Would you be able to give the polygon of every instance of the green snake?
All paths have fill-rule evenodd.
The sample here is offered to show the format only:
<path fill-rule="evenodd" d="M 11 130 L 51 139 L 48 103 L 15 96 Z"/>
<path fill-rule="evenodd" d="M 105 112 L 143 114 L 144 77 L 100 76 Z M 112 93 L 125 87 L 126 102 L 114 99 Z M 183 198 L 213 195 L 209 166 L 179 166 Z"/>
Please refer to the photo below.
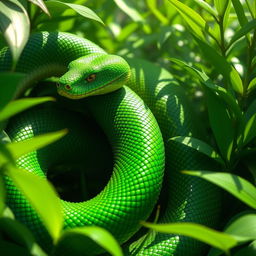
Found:
<path fill-rule="evenodd" d="M 163 234 L 152 231 L 140 231 L 135 237 L 131 238 L 140 228 L 140 221 L 147 220 L 151 213 L 155 215 L 154 205 L 160 204 L 160 214 L 157 223 L 184 222 L 196 222 L 212 227 L 217 225 L 220 208 L 220 194 L 213 186 L 198 178 L 182 174 L 181 170 L 190 170 L 209 169 L 211 165 L 210 161 L 194 150 L 170 139 L 176 136 L 198 136 L 198 123 L 191 112 L 191 108 L 183 89 L 165 69 L 141 59 L 124 58 L 108 54 L 93 42 L 68 33 L 43 32 L 32 35 L 24 49 L 15 70 L 27 74 L 27 85 L 51 76 L 60 76 L 57 86 L 58 94 L 67 98 L 59 97 L 57 101 L 65 102 L 79 109 L 82 114 L 70 109 L 49 110 L 45 107 L 33 109 L 22 113 L 9 122 L 8 133 L 13 141 L 23 140 L 45 132 L 66 126 L 76 134 L 86 133 L 87 127 L 79 128 L 78 115 L 88 115 L 96 121 L 105 134 L 113 153 L 113 172 L 107 184 L 98 195 L 89 200 L 77 203 L 61 200 L 64 214 L 64 229 L 89 225 L 101 226 L 111 232 L 120 244 L 124 244 L 124 252 L 128 255 L 198 255 L 204 255 L 205 246 L 193 239 L 175 234 Z M 13 186 L 12 181 L 7 179 L 7 203 L 14 212 L 16 217 L 30 228 L 43 248 L 47 251 L 51 242 L 49 236 L 38 216 L 20 192 Z M 84 145 L 77 139 L 70 137 L 75 150 L 62 150 L 63 146 L 61 142 L 40 153 L 33 152 L 19 159 L 17 165 L 43 177 L 52 161 L 66 160 L 70 156 L 76 163 L 78 153 Z M 3 49 L 0 54 L 0 71 L 11 70 L 11 55 L 9 49 Z M 78 252 L 78 255 L 96 255 L 102 253 L 93 243 L 88 242 L 87 251 Z M 64 246 L 60 255 L 73 255 L 74 251 L 69 251 L 69 246 Z M 92 142 L 87 150 L 96 145 Z"/>

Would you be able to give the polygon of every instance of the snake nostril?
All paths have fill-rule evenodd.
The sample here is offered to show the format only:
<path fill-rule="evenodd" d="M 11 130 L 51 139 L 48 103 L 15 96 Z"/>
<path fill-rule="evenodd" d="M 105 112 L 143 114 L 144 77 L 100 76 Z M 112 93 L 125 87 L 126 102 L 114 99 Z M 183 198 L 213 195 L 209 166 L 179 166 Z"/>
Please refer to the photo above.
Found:
<path fill-rule="evenodd" d="M 59 83 L 56 83 L 56 86 L 57 88 L 61 86 L 60 85 Z"/>
<path fill-rule="evenodd" d="M 67 90 L 71 90 L 71 86 L 69 85 L 65 85 L 65 87 Z"/>

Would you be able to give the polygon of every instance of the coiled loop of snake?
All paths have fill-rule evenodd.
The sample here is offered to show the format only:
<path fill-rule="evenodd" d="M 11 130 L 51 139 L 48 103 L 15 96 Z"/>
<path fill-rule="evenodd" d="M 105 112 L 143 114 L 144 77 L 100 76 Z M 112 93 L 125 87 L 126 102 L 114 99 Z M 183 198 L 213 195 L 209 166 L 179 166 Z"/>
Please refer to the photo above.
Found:
<path fill-rule="evenodd" d="M 63 202 L 65 221 L 65 228 L 87 225 L 97 225 L 108 229 L 120 243 L 127 241 L 139 228 L 139 221 L 147 219 L 155 204 L 161 188 L 165 155 L 164 193 L 161 197 L 164 201 L 159 222 L 191 221 L 211 226 L 216 225 L 219 209 L 219 198 L 218 191 L 211 185 L 201 180 L 180 174 L 180 170 L 187 169 L 206 169 L 206 160 L 197 152 L 182 145 L 168 140 L 172 137 L 180 135 L 184 136 L 196 135 L 196 131 L 186 98 L 182 89 L 167 71 L 148 62 L 142 60 L 126 59 L 131 68 L 131 74 L 125 86 L 122 85 L 129 77 L 126 71 L 127 64 L 121 58 L 107 55 L 101 48 L 89 41 L 67 33 L 50 33 L 44 32 L 33 35 L 25 48 L 17 66 L 17 71 L 29 74 L 30 81 L 54 75 L 62 75 L 58 89 L 60 94 L 75 100 L 82 95 L 88 96 L 101 94 L 105 95 L 84 98 L 82 106 L 88 110 L 105 132 L 114 152 L 114 170 L 109 182 L 102 192 L 94 198 L 86 202 L 79 203 Z M 200 255 L 205 250 L 204 246 L 192 239 L 177 235 L 165 235 L 150 231 L 138 240 L 128 244 L 125 249 L 128 255 Z M 9 187 L 8 192 L 8 203 L 18 218 L 29 226 L 40 240 L 47 240 L 42 224 L 27 202 L 18 191 L 13 188 L 11 181 L 7 181 Z M 13 140 L 24 139 L 34 134 L 33 126 L 43 123 L 40 116 L 36 118 L 32 113 L 16 119 L 9 132 Z M 11 66 L 10 52 L 3 50 L 0 55 L 0 70 L 8 70 Z M 24 168 L 28 163 L 37 162 L 36 154 L 26 156 L 26 165 L 23 158 L 18 164 Z M 93 255 L 98 253 L 97 249 L 88 246 L 88 255 Z M 98 78 L 105 80 L 104 86 L 97 84 Z M 39 175 L 44 175 L 42 171 L 35 168 Z M 68 247 L 62 252 L 69 254 Z"/>

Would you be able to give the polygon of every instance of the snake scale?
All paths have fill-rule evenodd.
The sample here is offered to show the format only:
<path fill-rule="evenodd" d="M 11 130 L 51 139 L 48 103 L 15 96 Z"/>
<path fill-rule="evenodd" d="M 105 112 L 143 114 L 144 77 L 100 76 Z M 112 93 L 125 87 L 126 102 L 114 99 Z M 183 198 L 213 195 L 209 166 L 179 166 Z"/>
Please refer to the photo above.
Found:
<path fill-rule="evenodd" d="M 129 255 L 177 255 L 181 256 L 204 255 L 205 245 L 193 239 L 178 235 L 169 235 L 146 230 L 138 233 L 135 238 L 130 239 L 140 228 L 139 222 L 155 214 L 154 205 L 161 205 L 158 223 L 181 222 L 196 222 L 212 227 L 217 225 L 220 207 L 219 191 L 212 185 L 198 178 L 181 174 L 180 170 L 209 169 L 211 163 L 196 151 L 169 139 L 176 136 L 198 136 L 197 122 L 191 113 L 191 108 L 182 87 L 176 82 L 167 70 L 141 59 L 123 58 L 108 54 L 98 46 L 90 41 L 68 33 L 42 32 L 31 36 L 16 67 L 16 71 L 28 74 L 27 80 L 28 84 L 53 76 L 60 76 L 57 88 L 59 94 L 68 98 L 64 100 L 92 117 L 104 132 L 113 152 L 113 172 L 106 186 L 98 195 L 84 202 L 70 202 L 61 199 L 64 215 L 64 228 L 94 225 L 103 227 L 110 231 L 120 244 L 124 244 L 124 254 Z M 55 130 L 66 126 L 76 134 L 81 134 L 81 139 L 70 137 L 71 143 L 76 149 L 63 149 L 63 145 L 58 143 L 49 150 L 46 148 L 39 152 L 33 152 L 17 160 L 17 165 L 45 178 L 45 173 L 53 161 L 70 158 L 75 163 L 83 145 L 82 140 L 88 125 L 78 128 L 78 116 L 82 114 L 69 109 L 50 110 L 42 107 L 29 110 L 13 118 L 9 123 L 7 131 L 13 141 L 20 141 L 48 131 Z M 23 196 L 13 185 L 11 180 L 6 179 L 7 193 L 7 202 L 19 220 L 26 224 L 32 231 L 43 248 L 49 251 L 50 238 L 40 219 Z M 11 56 L 8 49 L 3 49 L 0 54 L 0 71 L 6 71 L 11 69 Z M 88 242 L 87 250 L 82 252 L 77 248 L 77 255 L 95 255 L 102 253 L 99 248 L 92 243 Z M 66 244 L 58 255 L 76 255 Z M 89 151 L 98 143 L 88 143 Z"/>

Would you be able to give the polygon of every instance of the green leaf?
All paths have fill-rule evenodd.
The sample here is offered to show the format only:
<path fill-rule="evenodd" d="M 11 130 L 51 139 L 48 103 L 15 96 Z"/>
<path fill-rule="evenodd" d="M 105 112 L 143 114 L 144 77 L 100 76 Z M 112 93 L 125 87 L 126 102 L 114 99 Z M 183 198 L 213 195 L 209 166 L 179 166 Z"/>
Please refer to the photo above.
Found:
<path fill-rule="evenodd" d="M 256 135 L 256 113 L 254 113 L 248 121 L 245 126 L 245 127 L 243 135 L 243 145 L 245 145 L 251 141 Z"/>
<path fill-rule="evenodd" d="M 118 243 L 110 233 L 106 230 L 100 227 L 92 226 L 90 227 L 83 227 L 75 228 L 64 231 L 58 242 L 57 246 L 57 250 L 63 246 L 64 246 L 70 242 L 68 241 L 72 241 L 74 242 L 76 238 L 80 241 L 78 248 L 75 248 L 81 252 L 84 250 L 82 249 L 87 247 L 86 242 L 88 238 L 89 238 L 97 244 L 103 248 L 109 253 L 114 256 L 122 256 L 123 254 L 121 249 Z M 74 243 L 72 244 L 76 244 L 78 243 Z"/>
<path fill-rule="evenodd" d="M 218 146 L 221 153 L 223 157 L 229 161 L 230 161 L 233 148 L 233 145 L 235 137 L 235 132 L 234 128 L 233 121 L 228 110 L 226 106 L 217 94 L 213 93 L 210 89 L 206 89 L 207 102 L 208 110 L 208 114 L 211 127 L 212 130 Z"/>
<path fill-rule="evenodd" d="M 236 238 L 237 241 L 242 242 L 253 240 L 256 240 L 256 214 L 245 214 L 234 221 L 225 229 L 225 233 L 229 234 Z"/>
<path fill-rule="evenodd" d="M 253 242 L 248 245 L 246 245 L 246 246 L 235 253 L 234 256 L 251 256 L 256 255 L 256 241 Z"/>
<path fill-rule="evenodd" d="M 255 29 L 256 27 L 256 19 L 254 19 L 252 20 L 244 25 L 244 26 L 240 27 L 242 28 L 236 32 L 229 43 L 229 44 L 228 48 L 229 47 L 235 42 L 242 37 L 249 33 L 250 31 Z"/>
<path fill-rule="evenodd" d="M 212 159 L 218 162 L 223 165 L 225 164 L 221 157 L 219 155 L 211 146 L 204 142 L 198 139 L 191 137 L 179 136 L 169 139 L 180 143 L 181 143 L 198 151 L 206 155 Z"/>
<path fill-rule="evenodd" d="M 193 0 L 193 2 L 194 2 L 199 6 L 212 15 L 212 16 L 217 17 L 218 14 L 217 13 L 214 8 L 209 5 L 208 3 L 203 0 Z"/>
<path fill-rule="evenodd" d="M 12 155 L 13 158 L 16 159 L 25 154 L 41 148 L 44 147 L 49 144 L 54 142 L 54 141 L 58 140 L 67 134 L 67 130 L 61 130 L 61 131 L 46 133 L 48 134 L 39 135 L 27 140 L 10 143 L 6 145 L 7 148 Z"/>
<path fill-rule="evenodd" d="M 127 0 L 114 0 L 117 6 L 133 20 L 133 21 L 138 22 L 144 22 L 144 19 L 140 14 L 138 10 L 137 11 L 134 5 L 131 1 Z"/>
<path fill-rule="evenodd" d="M 5 218 L 5 217 L 0 219 L 0 230 L 2 234 L 3 232 L 5 236 L 9 238 L 9 240 L 13 241 L 18 244 L 24 246 L 24 250 L 26 248 L 27 250 L 27 254 L 28 256 L 30 252 L 32 256 L 46 256 L 46 255 L 42 250 L 36 243 L 35 239 L 28 228 L 26 226 L 19 222 L 15 220 L 9 218 Z"/>
<path fill-rule="evenodd" d="M 46 134 L 36 136 L 28 140 L 21 141 L 17 142 L 9 143 L 5 145 L 5 150 L 11 155 L 9 156 L 3 155 L 3 152 L 0 156 L 0 167 L 9 162 L 10 158 L 15 160 L 19 158 L 21 156 L 25 154 L 41 148 L 59 139 L 65 135 L 66 135 L 67 131 L 68 130 L 63 130 L 61 131 L 48 133 Z"/>
<path fill-rule="evenodd" d="M 5 174 L 11 178 L 14 183 L 25 196 L 28 201 L 29 201 L 41 218 L 45 226 L 49 233 L 52 237 L 55 243 L 59 237 L 62 227 L 63 220 L 62 211 L 60 200 L 53 187 L 47 180 L 25 170 L 18 169 L 12 165 L 8 165 L 8 167 L 6 167 Z"/>
<path fill-rule="evenodd" d="M 27 13 L 25 9 L 22 5 L 18 0 L 10 0 L 6 1 L 0 1 L 0 28 L 11 50 L 13 58 L 13 69 L 29 37 L 30 25 L 29 19 Z"/>
<path fill-rule="evenodd" d="M 158 232 L 170 234 L 178 234 L 188 236 L 196 239 L 208 244 L 212 246 L 220 249 L 228 253 L 231 248 L 237 245 L 237 243 L 235 239 L 231 236 L 227 234 L 219 232 L 199 224 L 191 223 L 184 223 L 162 224 L 156 224 L 144 222 L 142 222 L 142 225 L 146 227 L 154 230 Z"/>
<path fill-rule="evenodd" d="M 30 255 L 27 249 L 18 245 L 14 243 L 12 243 L 8 241 L 0 240 L 0 250 L 2 255 L 15 256 L 19 255 L 20 256 L 30 256 Z"/>
<path fill-rule="evenodd" d="M 208 88 L 219 95 L 220 98 L 225 101 L 230 110 L 234 113 L 237 120 L 239 123 L 242 119 L 242 113 L 235 99 L 226 89 L 215 84 L 212 81 L 205 73 L 191 66 L 184 62 L 174 58 L 169 59 L 181 67 L 186 69 L 190 74 L 197 78 Z"/>
<path fill-rule="evenodd" d="M 18 91 L 20 82 L 25 78 L 26 74 L 21 73 L 7 72 L 0 72 L 1 87 L 1 91 L 3 92 L 5 92 L 0 94 L 0 110 L 11 100 L 13 99 L 17 91 Z"/>
<path fill-rule="evenodd" d="M 214 0 L 214 6 L 216 7 L 217 11 L 220 16 L 224 16 L 225 13 L 228 6 L 230 2 L 230 0 Z"/>
<path fill-rule="evenodd" d="M 255 89 L 256 87 L 256 77 L 254 78 L 250 81 L 250 82 L 248 86 L 248 90 L 247 88 L 248 92 L 248 93 Z"/>
<path fill-rule="evenodd" d="M 241 201 L 253 208 L 256 209 L 256 190 L 255 186 L 246 180 L 236 175 L 229 173 L 225 173 L 206 171 L 189 171 L 185 170 L 187 171 L 183 171 L 183 173 L 202 178 L 222 188 L 230 193 Z"/>
<path fill-rule="evenodd" d="M 195 11 L 186 5 L 179 1 L 175 0 L 169 0 L 169 1 L 176 9 L 184 19 L 187 23 L 191 29 L 193 34 L 194 34 L 202 40 L 205 40 L 205 37 L 203 32 L 209 31 L 209 27 L 207 26 L 206 22 L 202 17 L 201 15 L 200 15 Z"/>
<path fill-rule="evenodd" d="M 243 26 L 247 24 L 248 22 L 248 20 L 246 16 L 245 11 L 242 4 L 240 0 L 232 0 L 232 3 L 238 18 L 238 20 L 241 26 Z"/>
<path fill-rule="evenodd" d="M 50 15 L 50 14 L 43 0 L 27 0 L 41 8 L 41 10 L 47 14 L 49 17 Z"/>
<path fill-rule="evenodd" d="M 50 101 L 54 101 L 54 98 L 50 97 L 43 97 L 39 98 L 27 98 L 15 100 L 6 105 L 0 112 L 0 122 L 9 118 L 15 115 L 16 114 L 21 112 L 29 108 L 42 103 Z"/>
<path fill-rule="evenodd" d="M 146 0 L 147 5 L 150 10 L 159 21 L 163 24 L 168 24 L 169 21 L 168 20 L 158 9 L 157 6 L 157 1 L 155 0 Z"/>
<path fill-rule="evenodd" d="M 202 41 L 195 37 L 194 37 L 200 47 L 200 49 L 203 53 L 207 59 L 219 73 L 223 75 L 223 76 L 231 85 L 234 90 L 238 93 L 242 95 L 243 93 L 243 84 L 241 78 L 235 68 L 229 63 L 228 63 L 226 59 L 222 56 L 214 49 L 210 46 Z"/>
<path fill-rule="evenodd" d="M 45 2 L 46 6 L 50 9 L 53 7 L 60 7 L 62 6 L 66 8 L 70 8 L 82 16 L 89 19 L 94 20 L 104 25 L 104 23 L 98 15 L 93 11 L 89 8 L 81 5 L 70 3 L 63 2 L 55 0 L 50 0 Z"/>

